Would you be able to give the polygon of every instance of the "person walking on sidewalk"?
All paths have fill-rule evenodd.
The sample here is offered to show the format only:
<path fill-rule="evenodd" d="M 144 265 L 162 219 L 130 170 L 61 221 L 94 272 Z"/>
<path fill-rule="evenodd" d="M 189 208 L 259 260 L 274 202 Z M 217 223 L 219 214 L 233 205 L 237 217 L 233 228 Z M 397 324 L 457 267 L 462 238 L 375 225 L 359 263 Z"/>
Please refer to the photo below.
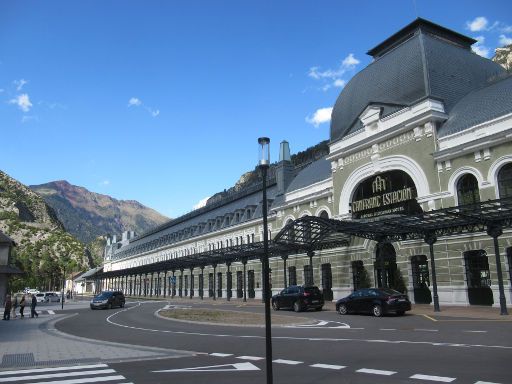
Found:
<path fill-rule="evenodd" d="M 24 316 L 24 311 L 26 304 L 26 302 L 25 295 L 22 295 L 22 297 L 20 301 L 20 313 L 22 319 Z"/>
<path fill-rule="evenodd" d="M 10 316 L 12 305 L 11 296 L 9 295 L 7 295 L 5 301 L 4 311 L 3 320 L 10 320 Z"/>
<path fill-rule="evenodd" d="M 32 319 L 35 315 L 36 319 L 38 316 L 38 312 L 37 314 L 35 307 L 36 309 L 37 303 L 37 299 L 35 294 L 32 294 L 31 305 L 31 317 Z"/>
<path fill-rule="evenodd" d="M 12 317 L 15 318 L 17 317 L 16 311 L 18 307 L 18 298 L 16 294 L 14 295 L 14 299 L 12 303 Z"/>

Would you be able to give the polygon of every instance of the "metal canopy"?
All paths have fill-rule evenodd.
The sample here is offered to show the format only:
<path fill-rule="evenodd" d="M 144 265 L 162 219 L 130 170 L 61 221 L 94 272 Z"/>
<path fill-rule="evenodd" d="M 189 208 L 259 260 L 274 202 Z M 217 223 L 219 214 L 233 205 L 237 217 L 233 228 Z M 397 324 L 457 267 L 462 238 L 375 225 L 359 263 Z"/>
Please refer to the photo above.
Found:
<path fill-rule="evenodd" d="M 289 223 L 278 233 L 269 246 L 269 256 L 278 257 L 298 253 L 304 253 L 322 249 L 334 248 L 348 245 L 351 235 L 381 242 L 392 242 L 405 240 L 422 239 L 466 233 L 482 232 L 497 227 L 503 228 L 512 226 L 512 197 L 506 198 L 430 211 L 415 215 L 397 215 L 371 219 L 345 220 L 328 219 L 311 216 L 306 216 Z M 260 258 L 264 255 L 263 242 L 255 242 L 197 253 L 177 258 L 127 269 L 105 272 L 96 274 L 96 278 L 106 278 L 203 267 L 208 265 L 229 264 L 233 262 L 243 262 Z"/>

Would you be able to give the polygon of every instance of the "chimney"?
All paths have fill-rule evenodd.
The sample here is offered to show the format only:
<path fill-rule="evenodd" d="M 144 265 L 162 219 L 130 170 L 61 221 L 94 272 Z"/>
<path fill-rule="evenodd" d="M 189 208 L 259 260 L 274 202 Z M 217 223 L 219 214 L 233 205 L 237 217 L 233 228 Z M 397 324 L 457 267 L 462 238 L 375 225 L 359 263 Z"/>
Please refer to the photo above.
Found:
<path fill-rule="evenodd" d="M 279 157 L 279 161 L 276 166 L 277 192 L 278 196 L 284 194 L 287 188 L 294 177 L 294 168 L 291 162 L 289 143 L 286 141 L 282 141 L 280 145 Z"/>

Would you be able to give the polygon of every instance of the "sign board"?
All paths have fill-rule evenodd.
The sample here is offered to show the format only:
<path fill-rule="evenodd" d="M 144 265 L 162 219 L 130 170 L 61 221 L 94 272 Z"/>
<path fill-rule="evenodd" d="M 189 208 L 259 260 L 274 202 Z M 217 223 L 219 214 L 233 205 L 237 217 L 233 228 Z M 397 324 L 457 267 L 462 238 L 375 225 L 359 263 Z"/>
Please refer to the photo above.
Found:
<path fill-rule="evenodd" d="M 169 279 L 169 283 L 172 284 L 176 284 L 176 276 L 170 276 Z"/>
<path fill-rule="evenodd" d="M 408 174 L 399 170 L 393 170 L 367 179 L 361 182 L 356 189 L 351 204 L 352 218 L 368 218 L 391 214 L 414 214 L 422 211 L 416 200 L 417 194 L 414 183 Z"/>

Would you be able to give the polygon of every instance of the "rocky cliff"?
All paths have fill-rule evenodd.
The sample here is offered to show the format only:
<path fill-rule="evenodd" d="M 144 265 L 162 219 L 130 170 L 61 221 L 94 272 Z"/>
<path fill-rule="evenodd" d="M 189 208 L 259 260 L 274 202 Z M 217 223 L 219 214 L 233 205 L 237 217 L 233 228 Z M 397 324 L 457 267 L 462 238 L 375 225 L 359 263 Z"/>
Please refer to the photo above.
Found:
<path fill-rule="evenodd" d="M 501 48 L 497 48 L 495 52 L 495 56 L 491 59 L 495 62 L 501 65 L 508 71 L 512 71 L 512 44 Z"/>
<path fill-rule="evenodd" d="M 134 200 L 118 200 L 106 195 L 91 192 L 85 188 L 73 185 L 65 181 L 55 181 L 49 183 L 30 186 L 31 189 L 41 195 L 48 205 L 53 208 L 58 218 L 63 224 L 65 229 L 83 242 L 90 243 L 99 236 L 110 234 L 120 234 L 125 231 L 132 230 L 139 234 L 168 220 L 168 218 Z"/>
<path fill-rule="evenodd" d="M 16 243 L 13 255 L 13 263 L 26 272 L 23 283 L 38 287 L 49 281 L 57 279 L 64 271 L 83 270 L 89 267 L 87 258 L 84 254 L 84 245 L 64 230 L 63 226 L 52 209 L 46 204 L 42 198 L 27 187 L 0 170 L 0 230 L 13 239 Z"/>

